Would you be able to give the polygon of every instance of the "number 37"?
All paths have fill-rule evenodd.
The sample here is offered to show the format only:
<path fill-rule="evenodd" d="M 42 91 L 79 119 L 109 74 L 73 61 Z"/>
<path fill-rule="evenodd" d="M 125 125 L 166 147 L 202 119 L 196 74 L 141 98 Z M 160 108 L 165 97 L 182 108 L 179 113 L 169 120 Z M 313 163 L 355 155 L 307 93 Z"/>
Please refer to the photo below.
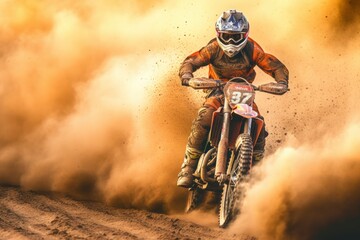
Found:
<path fill-rule="evenodd" d="M 251 98 L 253 94 L 251 93 L 244 92 L 246 93 L 244 93 L 242 92 L 235 91 L 232 93 L 231 102 L 233 104 L 247 103 L 250 98 Z"/>

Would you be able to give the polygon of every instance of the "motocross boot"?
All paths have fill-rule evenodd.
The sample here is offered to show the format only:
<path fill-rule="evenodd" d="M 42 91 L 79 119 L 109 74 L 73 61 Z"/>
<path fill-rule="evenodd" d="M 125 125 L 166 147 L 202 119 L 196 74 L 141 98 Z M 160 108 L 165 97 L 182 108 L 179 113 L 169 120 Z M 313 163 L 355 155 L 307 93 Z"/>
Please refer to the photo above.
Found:
<path fill-rule="evenodd" d="M 268 133 L 265 128 L 265 126 L 264 126 L 261 131 L 257 142 L 256 143 L 254 147 L 253 156 L 253 165 L 257 164 L 259 162 L 264 158 L 265 148 L 266 139 L 265 139 L 268 135 Z"/>
<path fill-rule="evenodd" d="M 183 164 L 182 164 L 180 173 L 178 175 L 177 186 L 180 187 L 189 188 L 192 186 L 194 178 L 193 173 L 195 172 L 198 162 L 199 159 L 202 153 L 201 151 L 195 150 L 197 149 L 187 147 L 185 155 Z"/>

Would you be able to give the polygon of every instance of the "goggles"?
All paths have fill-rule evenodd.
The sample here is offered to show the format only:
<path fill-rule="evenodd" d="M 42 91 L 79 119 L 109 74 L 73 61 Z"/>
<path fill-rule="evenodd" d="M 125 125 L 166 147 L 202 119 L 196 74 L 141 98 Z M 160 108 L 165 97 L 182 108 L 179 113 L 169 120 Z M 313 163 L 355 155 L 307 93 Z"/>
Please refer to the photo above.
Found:
<path fill-rule="evenodd" d="M 232 42 L 236 44 L 239 43 L 247 37 L 248 33 L 248 32 L 235 33 L 231 33 L 219 32 L 219 37 L 224 43 L 228 43 Z"/>

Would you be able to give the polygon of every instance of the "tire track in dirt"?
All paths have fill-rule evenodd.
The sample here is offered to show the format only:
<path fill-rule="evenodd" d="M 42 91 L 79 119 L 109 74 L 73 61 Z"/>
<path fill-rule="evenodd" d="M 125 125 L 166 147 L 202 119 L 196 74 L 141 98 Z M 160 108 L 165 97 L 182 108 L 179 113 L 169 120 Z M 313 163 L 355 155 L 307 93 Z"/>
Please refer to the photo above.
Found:
<path fill-rule="evenodd" d="M 41 193 L 25 191 L 15 187 L 8 187 L 0 186 L 0 239 L 239 239 L 239 236 L 229 234 L 224 229 L 213 228 L 199 225 L 192 222 L 163 214 L 159 214 L 141 210 L 129 209 L 118 209 L 106 206 L 101 203 L 85 201 L 76 201 L 61 194 L 53 193 Z"/>

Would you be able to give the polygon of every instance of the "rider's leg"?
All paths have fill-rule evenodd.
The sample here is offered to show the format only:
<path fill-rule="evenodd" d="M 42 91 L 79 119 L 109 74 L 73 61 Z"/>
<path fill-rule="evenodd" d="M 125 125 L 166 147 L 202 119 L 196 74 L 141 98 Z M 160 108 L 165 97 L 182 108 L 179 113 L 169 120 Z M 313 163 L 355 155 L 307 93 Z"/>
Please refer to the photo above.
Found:
<path fill-rule="evenodd" d="M 199 110 L 197 118 L 193 121 L 191 131 L 186 148 L 185 154 L 184 161 L 181 167 L 181 170 L 178 176 L 177 186 L 184 187 L 191 187 L 194 178 L 192 174 L 193 174 L 197 166 L 198 161 L 200 157 L 204 150 L 207 140 L 210 129 L 211 122 L 213 113 L 217 108 L 221 106 L 219 102 L 215 99 L 207 99 L 203 106 Z"/>
<path fill-rule="evenodd" d="M 178 178 L 177 185 L 183 187 L 191 187 L 193 180 L 193 174 L 197 166 L 198 161 L 202 153 L 205 146 L 210 128 L 211 121 L 212 115 L 215 109 L 208 106 L 204 106 L 199 109 L 197 118 L 193 121 L 190 134 L 186 148 L 184 159 Z"/>
<path fill-rule="evenodd" d="M 265 139 L 268 135 L 268 133 L 265 128 L 265 121 L 264 124 L 264 125 L 260 133 L 257 141 L 254 147 L 253 156 L 253 165 L 257 164 L 257 163 L 263 159 L 265 151 L 265 147 L 266 139 Z M 264 117 L 260 115 L 260 113 L 256 104 L 254 102 L 253 109 L 259 114 L 258 117 L 261 118 L 263 121 L 264 119 Z"/>
<path fill-rule="evenodd" d="M 265 151 L 266 138 L 268 134 L 265 128 L 265 125 L 264 125 L 260 133 L 257 141 L 254 147 L 253 156 L 253 165 L 256 164 L 263 159 Z M 259 117 L 263 119 L 262 115 L 261 117 L 260 115 Z"/>

